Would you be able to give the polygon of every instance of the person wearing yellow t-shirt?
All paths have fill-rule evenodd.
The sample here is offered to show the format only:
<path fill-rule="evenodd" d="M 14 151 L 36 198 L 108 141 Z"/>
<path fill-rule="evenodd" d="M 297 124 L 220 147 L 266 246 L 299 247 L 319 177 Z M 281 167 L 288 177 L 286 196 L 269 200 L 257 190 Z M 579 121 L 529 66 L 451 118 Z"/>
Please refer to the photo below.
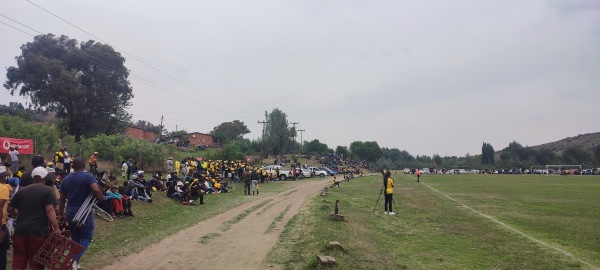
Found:
<path fill-rule="evenodd" d="M 10 241 L 6 224 L 7 218 L 8 213 L 7 213 L 9 201 L 10 193 L 9 185 L 6 184 L 8 176 L 8 169 L 2 164 L 0 164 L 0 218 L 1 222 L 0 237 L 0 269 L 6 269 L 7 263 L 7 252 L 10 246 Z"/>
<path fill-rule="evenodd" d="M 384 199 L 385 199 L 384 203 L 385 213 L 387 215 L 395 215 L 395 214 L 392 209 L 393 199 L 393 194 L 394 180 L 390 177 L 391 175 L 390 171 L 387 171 L 384 176 L 383 183 L 385 190 Z"/>

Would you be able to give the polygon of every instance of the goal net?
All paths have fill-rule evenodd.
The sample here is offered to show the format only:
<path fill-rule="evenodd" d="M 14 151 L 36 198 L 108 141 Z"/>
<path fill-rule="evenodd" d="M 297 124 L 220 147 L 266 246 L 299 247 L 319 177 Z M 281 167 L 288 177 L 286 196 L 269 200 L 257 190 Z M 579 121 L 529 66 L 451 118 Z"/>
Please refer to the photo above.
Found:
<path fill-rule="evenodd" d="M 576 175 L 574 174 L 582 175 L 582 166 L 580 165 L 546 165 L 546 175 Z"/>

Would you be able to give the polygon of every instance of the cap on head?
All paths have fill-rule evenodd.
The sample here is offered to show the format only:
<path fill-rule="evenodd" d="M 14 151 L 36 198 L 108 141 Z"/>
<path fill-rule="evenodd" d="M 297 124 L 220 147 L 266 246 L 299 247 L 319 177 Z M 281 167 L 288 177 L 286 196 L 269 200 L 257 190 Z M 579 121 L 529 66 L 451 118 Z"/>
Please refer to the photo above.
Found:
<path fill-rule="evenodd" d="M 0 164 L 0 177 L 4 177 L 4 176 L 8 175 L 8 171 L 6 167 L 2 164 Z"/>
<path fill-rule="evenodd" d="M 39 176 L 39 177 L 44 178 L 47 176 L 48 172 L 48 170 L 42 167 L 35 167 L 37 168 L 33 169 L 31 174 L 33 178 L 34 177 Z"/>

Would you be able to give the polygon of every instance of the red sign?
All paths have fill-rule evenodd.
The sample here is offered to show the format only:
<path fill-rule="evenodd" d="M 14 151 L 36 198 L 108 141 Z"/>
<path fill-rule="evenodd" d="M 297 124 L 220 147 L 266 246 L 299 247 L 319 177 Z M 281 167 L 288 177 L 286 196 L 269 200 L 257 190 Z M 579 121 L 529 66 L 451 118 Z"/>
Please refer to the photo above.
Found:
<path fill-rule="evenodd" d="M 9 148 L 11 147 L 15 147 L 20 154 L 33 154 L 34 151 L 33 140 L 27 139 L 20 139 L 10 138 L 0 137 L 0 153 L 9 153 L 10 149 Z"/>

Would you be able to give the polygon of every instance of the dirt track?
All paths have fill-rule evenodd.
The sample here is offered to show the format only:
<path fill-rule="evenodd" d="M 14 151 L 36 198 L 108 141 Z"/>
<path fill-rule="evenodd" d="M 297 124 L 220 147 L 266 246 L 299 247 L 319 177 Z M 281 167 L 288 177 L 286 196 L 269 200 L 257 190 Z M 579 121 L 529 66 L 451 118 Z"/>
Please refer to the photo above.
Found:
<path fill-rule="evenodd" d="M 277 265 L 268 265 L 265 260 L 268 253 L 275 245 L 282 230 L 289 220 L 298 213 L 300 208 L 306 199 L 316 194 L 331 181 L 328 176 L 324 179 L 317 181 L 296 181 L 290 189 L 276 194 L 266 195 L 260 195 L 260 199 L 247 203 L 210 219 L 199 223 L 146 248 L 140 252 L 125 257 L 101 269 L 270 269 L 279 269 Z"/>

